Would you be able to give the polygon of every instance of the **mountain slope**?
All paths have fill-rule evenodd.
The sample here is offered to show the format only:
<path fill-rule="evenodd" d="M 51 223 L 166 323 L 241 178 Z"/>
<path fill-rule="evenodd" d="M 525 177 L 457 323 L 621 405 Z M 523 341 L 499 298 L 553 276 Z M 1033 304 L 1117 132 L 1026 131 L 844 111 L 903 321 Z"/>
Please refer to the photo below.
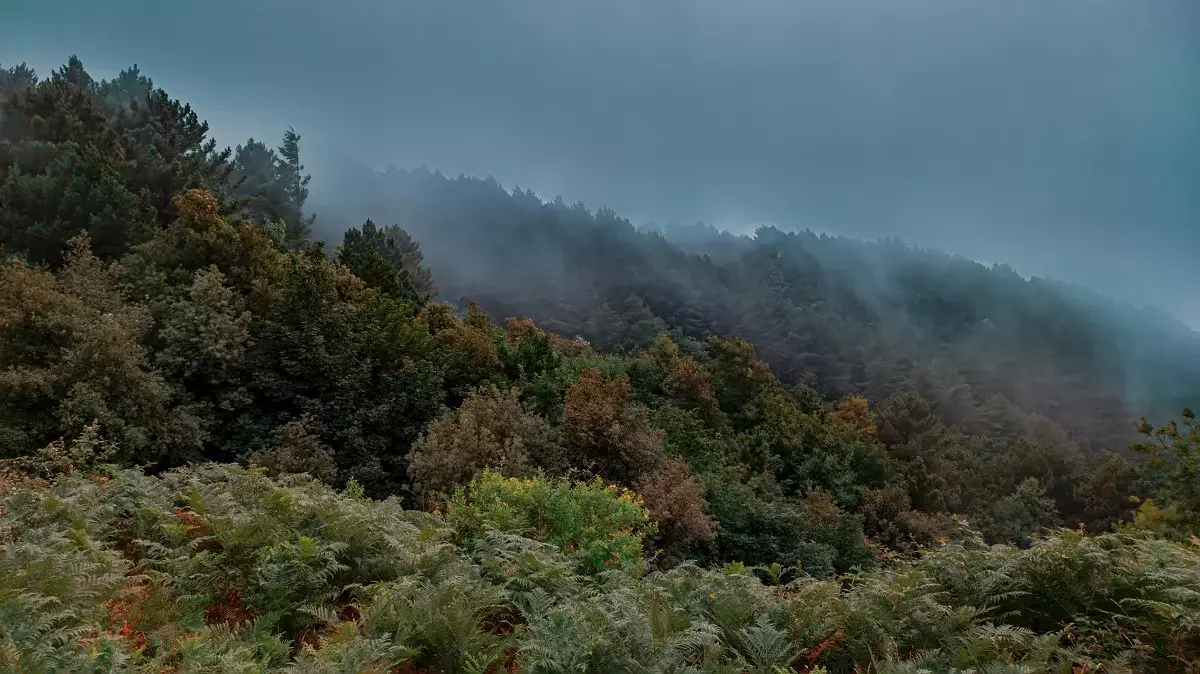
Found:
<path fill-rule="evenodd" d="M 1154 313 L 1115 305 L 1087 292 L 1043 279 L 1025 279 L 1005 266 L 988 267 L 937 251 L 914 249 L 894 241 L 871 242 L 765 228 L 746 238 L 698 228 L 642 232 L 610 210 L 588 211 L 582 204 L 546 203 L 527 190 L 506 191 L 497 181 L 393 169 L 376 173 L 360 166 L 329 173 L 313 197 L 326 228 L 318 233 L 336 244 L 343 228 L 367 218 L 399 224 L 419 239 L 446 298 L 472 297 L 498 315 L 528 314 L 543 326 L 566 335 L 581 334 L 605 349 L 646 347 L 658 320 L 678 335 L 701 338 L 714 334 L 742 334 L 784 381 L 809 380 L 830 398 L 860 392 L 878 400 L 912 386 L 935 403 L 945 421 L 975 431 L 989 424 L 988 410 L 1009 405 L 1054 418 L 1088 447 L 1121 447 L 1130 438 L 1132 418 L 1170 414 L 1200 392 L 1200 338 L 1180 322 Z"/>

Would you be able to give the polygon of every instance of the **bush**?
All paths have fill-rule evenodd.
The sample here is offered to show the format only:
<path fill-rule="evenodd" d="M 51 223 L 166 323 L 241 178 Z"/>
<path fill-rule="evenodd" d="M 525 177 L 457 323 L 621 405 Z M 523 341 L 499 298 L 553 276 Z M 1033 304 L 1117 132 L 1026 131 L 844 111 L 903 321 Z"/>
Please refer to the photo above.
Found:
<path fill-rule="evenodd" d="M 276 430 L 273 442 L 267 449 L 251 457 L 251 463 L 263 467 L 268 474 L 273 476 L 304 473 L 324 482 L 332 482 L 337 476 L 337 468 L 332 452 L 313 431 L 314 422 L 310 416 L 306 415 L 300 419 L 289 422 Z"/>
<path fill-rule="evenodd" d="M 488 530 L 517 534 L 552 544 L 577 559 L 582 568 L 592 571 L 641 562 L 644 537 L 655 530 L 639 495 L 626 489 L 603 483 L 598 477 L 590 482 L 573 482 L 545 477 L 520 479 L 486 471 L 464 488 L 457 489 L 447 509 L 447 520 L 468 539 Z"/>
<path fill-rule="evenodd" d="M 409 456 L 408 472 L 414 481 L 414 491 L 425 494 L 431 501 L 441 500 L 488 468 L 509 476 L 523 476 L 531 474 L 535 462 L 541 463 L 551 444 L 549 426 L 543 419 L 525 411 L 520 402 L 518 390 L 501 391 L 493 387 L 470 394 L 459 409 L 448 412 L 432 423 L 426 432 L 415 444 Z"/>
<path fill-rule="evenodd" d="M 635 488 L 641 495 L 652 518 L 657 524 L 658 534 L 653 540 L 668 557 L 669 561 L 675 561 L 697 543 L 714 540 L 716 533 L 716 523 L 709 518 L 703 495 L 704 488 L 700 481 L 688 471 L 686 466 L 680 459 L 669 459 L 662 472 L 639 481 Z"/>
<path fill-rule="evenodd" d="M 706 499 L 710 505 L 710 513 L 719 524 L 715 543 L 717 559 L 742 561 L 752 565 L 776 565 L 800 569 L 811 575 L 821 577 L 857 566 L 871 566 L 873 557 L 864 539 L 861 516 L 844 513 L 826 492 L 815 491 L 803 500 L 780 497 L 771 484 L 760 480 L 743 482 L 736 468 L 727 467 L 705 475 Z"/>
<path fill-rule="evenodd" d="M 890 485 L 879 489 L 865 488 L 861 505 L 864 518 L 864 533 L 873 541 L 899 553 L 913 553 L 922 548 L 934 545 L 947 527 L 934 516 L 912 509 L 905 488 L 899 485 Z"/>

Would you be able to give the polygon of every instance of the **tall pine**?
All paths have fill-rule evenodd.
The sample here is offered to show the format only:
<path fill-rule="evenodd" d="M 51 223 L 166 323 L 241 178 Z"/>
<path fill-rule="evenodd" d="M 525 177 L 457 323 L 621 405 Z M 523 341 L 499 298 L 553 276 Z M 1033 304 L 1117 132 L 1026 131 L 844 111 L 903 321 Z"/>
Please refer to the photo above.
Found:
<path fill-rule="evenodd" d="M 308 196 L 308 185 L 312 176 L 303 174 L 304 166 L 300 163 L 299 150 L 300 135 L 295 132 L 294 128 L 290 127 L 285 132 L 282 145 L 278 147 L 277 171 L 285 201 L 283 218 L 286 229 L 286 242 L 291 246 L 299 246 L 308 240 L 315 216 L 305 216 L 303 208 Z"/>

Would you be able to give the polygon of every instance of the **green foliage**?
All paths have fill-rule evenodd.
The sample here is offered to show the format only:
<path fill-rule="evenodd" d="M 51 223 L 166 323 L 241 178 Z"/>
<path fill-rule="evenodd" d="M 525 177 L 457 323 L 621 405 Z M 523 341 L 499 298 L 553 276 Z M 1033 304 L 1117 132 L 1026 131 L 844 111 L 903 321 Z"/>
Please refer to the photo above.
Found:
<path fill-rule="evenodd" d="M 219 152 L 207 137 L 208 127 L 189 106 L 172 99 L 134 68 L 121 72 L 114 80 L 97 82 L 87 73 L 81 61 L 75 56 L 49 79 L 37 82 L 31 70 L 18 68 L 6 73 L 4 88 L 11 92 L 0 99 L 0 158 L 0 242 L 9 249 L 24 252 L 34 262 L 60 263 L 67 241 L 84 231 L 91 236 L 96 253 L 106 259 L 114 258 L 145 238 L 156 228 L 174 219 L 173 198 L 185 189 L 205 186 L 218 189 L 229 175 L 229 151 Z"/>
<path fill-rule="evenodd" d="M 369 219 L 359 228 L 347 230 L 342 244 L 338 252 L 338 261 L 370 285 L 390 295 L 411 301 L 422 302 L 433 297 L 437 292 L 428 269 L 422 266 L 423 258 L 418 244 L 402 229 L 396 225 L 379 228 Z"/>
<path fill-rule="evenodd" d="M 116 166 L 95 146 L 65 142 L 41 172 L 28 172 L 19 163 L 5 175 L 0 183 L 0 202 L 6 206 L 0 212 L 0 243 L 13 250 L 24 251 L 32 259 L 56 264 L 61 262 L 66 241 L 81 232 L 86 232 L 96 244 L 96 253 L 110 259 L 122 253 L 128 245 L 145 239 L 153 228 L 156 214 L 146 195 L 131 193 L 123 183 Z"/>
<path fill-rule="evenodd" d="M 61 439 L 52 442 L 32 456 L 9 460 L 20 472 L 30 476 L 37 476 L 51 478 L 80 471 L 88 474 L 99 471 L 105 462 L 115 457 L 117 450 L 116 445 L 102 437 L 98 422 L 84 427 L 79 436 L 68 442 Z"/>
<path fill-rule="evenodd" d="M 90 252 L 86 236 L 73 239 L 66 266 L 55 275 L 11 259 L 0 268 L 0 331 L 6 344 L 0 359 L 0 434 L 7 455 L 31 453 L 58 438 L 75 436 L 87 424 L 96 422 L 120 444 L 126 462 L 145 462 L 191 455 L 206 438 L 201 423 L 190 410 L 173 405 L 170 385 L 153 366 L 143 342 L 150 324 L 144 308 L 127 300 L 119 285 L 123 271 L 119 265 L 106 266 Z"/>
<path fill-rule="evenodd" d="M 1149 439 L 1138 444 L 1133 448 L 1149 458 L 1152 471 L 1151 479 L 1156 483 L 1156 495 L 1167 504 L 1166 518 L 1170 523 L 1170 528 L 1181 535 L 1200 536 L 1200 446 L 1200 423 L 1191 409 L 1183 409 L 1182 414 L 1183 424 L 1173 420 L 1155 428 L 1143 418 L 1138 425 L 1138 430 Z"/>
<path fill-rule="evenodd" d="M 872 565 L 872 554 L 865 541 L 861 516 L 843 511 L 827 492 L 814 492 L 802 500 L 781 497 L 772 483 L 761 478 L 745 479 L 737 468 L 731 466 L 705 476 L 706 494 L 711 516 L 719 523 L 716 541 L 717 559 L 737 560 L 756 565 L 776 564 L 800 568 L 811 575 L 822 576 L 856 567 Z"/>
<path fill-rule="evenodd" d="M 514 533 L 550 543 L 577 559 L 582 568 L 595 572 L 607 568 L 635 564 L 641 561 L 643 538 L 654 530 L 640 496 L 626 489 L 604 484 L 598 477 L 590 482 L 572 482 L 541 477 L 521 479 L 485 470 L 467 486 L 457 489 L 447 507 L 447 520 L 468 538 L 490 529 L 506 533 Z"/>
<path fill-rule="evenodd" d="M 305 168 L 300 162 L 299 146 L 300 136 L 290 126 L 284 133 L 282 143 L 278 149 L 279 158 L 276 163 L 278 178 L 284 199 L 284 211 L 281 218 L 285 224 L 286 229 L 285 240 L 293 246 L 302 246 L 307 244 L 315 216 L 305 216 L 303 210 L 309 194 L 308 185 L 312 177 L 303 173 Z"/>
<path fill-rule="evenodd" d="M 268 474 L 279 475 L 305 473 L 316 479 L 329 482 L 336 478 L 337 470 L 332 451 L 319 440 L 312 432 L 313 421 L 308 415 L 300 419 L 289 422 L 276 430 L 273 443 L 266 449 L 251 458 L 251 463 L 265 469 Z"/>
<path fill-rule="evenodd" d="M 395 500 L 373 501 L 301 478 L 274 481 L 257 472 L 229 466 L 203 465 L 151 477 L 129 469 L 104 476 L 64 473 L 50 481 L 6 473 L 0 491 L 0 665 L 11 671 L 256 671 L 352 672 L 389 669 L 464 672 L 504 666 L 525 671 L 676 671 L 737 672 L 826 671 L 1037 671 L 1073 667 L 1087 671 L 1186 671 L 1200 664 L 1200 554 L 1193 545 L 1124 534 L 1086 535 L 1065 530 L 1037 540 L 1027 549 L 984 545 L 973 537 L 834 582 L 803 576 L 772 587 L 759 582 L 756 572 L 782 583 L 783 568 L 755 570 L 738 564 L 711 571 L 689 564 L 645 574 L 635 565 L 592 565 L 583 550 L 612 555 L 604 541 L 622 540 L 613 518 L 645 523 L 633 496 L 599 484 L 512 480 L 487 472 L 461 497 L 475 529 L 453 532 L 435 516 L 401 509 Z M 481 525 L 486 522 L 540 534 L 545 544 Z M 623 550 L 633 562 L 641 544 L 634 535 Z M 480 490 L 509 500 L 478 501 Z"/>

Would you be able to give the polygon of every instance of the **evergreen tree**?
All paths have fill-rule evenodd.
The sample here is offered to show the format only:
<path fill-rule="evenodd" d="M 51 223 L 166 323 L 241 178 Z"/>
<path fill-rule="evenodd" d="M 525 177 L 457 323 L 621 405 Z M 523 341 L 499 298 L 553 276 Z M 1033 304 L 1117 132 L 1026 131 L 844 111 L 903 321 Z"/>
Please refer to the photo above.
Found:
<path fill-rule="evenodd" d="M 0 66 L 0 100 L 23 88 L 36 85 L 38 81 L 36 72 L 25 63 L 6 68 Z"/>
<path fill-rule="evenodd" d="M 243 145 L 238 145 L 232 157 L 231 195 L 240 200 L 240 206 L 251 219 L 261 222 L 285 222 L 290 213 L 285 187 L 279 173 L 279 157 L 263 143 L 251 138 Z M 285 226 L 285 237 L 294 234 Z"/>
<path fill-rule="evenodd" d="M 299 146 L 300 136 L 290 126 L 285 132 L 282 143 L 277 149 L 276 170 L 283 199 L 283 217 L 286 227 L 286 240 L 290 246 L 297 247 L 308 241 L 315 216 L 305 216 L 304 207 L 309 194 L 308 185 L 312 176 L 303 173 L 305 167 L 300 163 Z"/>
<path fill-rule="evenodd" d="M 51 77 L 52 80 L 66 82 L 83 90 L 89 92 L 95 88 L 96 83 L 84 67 L 82 62 L 77 55 L 72 55 L 69 59 L 67 64 L 61 67 Z"/>
<path fill-rule="evenodd" d="M 361 227 L 347 230 L 337 254 L 338 261 L 369 284 L 392 296 L 420 303 L 432 298 L 437 292 L 430 271 L 422 265 L 423 259 L 419 244 L 396 224 L 380 228 L 369 218 Z"/>

